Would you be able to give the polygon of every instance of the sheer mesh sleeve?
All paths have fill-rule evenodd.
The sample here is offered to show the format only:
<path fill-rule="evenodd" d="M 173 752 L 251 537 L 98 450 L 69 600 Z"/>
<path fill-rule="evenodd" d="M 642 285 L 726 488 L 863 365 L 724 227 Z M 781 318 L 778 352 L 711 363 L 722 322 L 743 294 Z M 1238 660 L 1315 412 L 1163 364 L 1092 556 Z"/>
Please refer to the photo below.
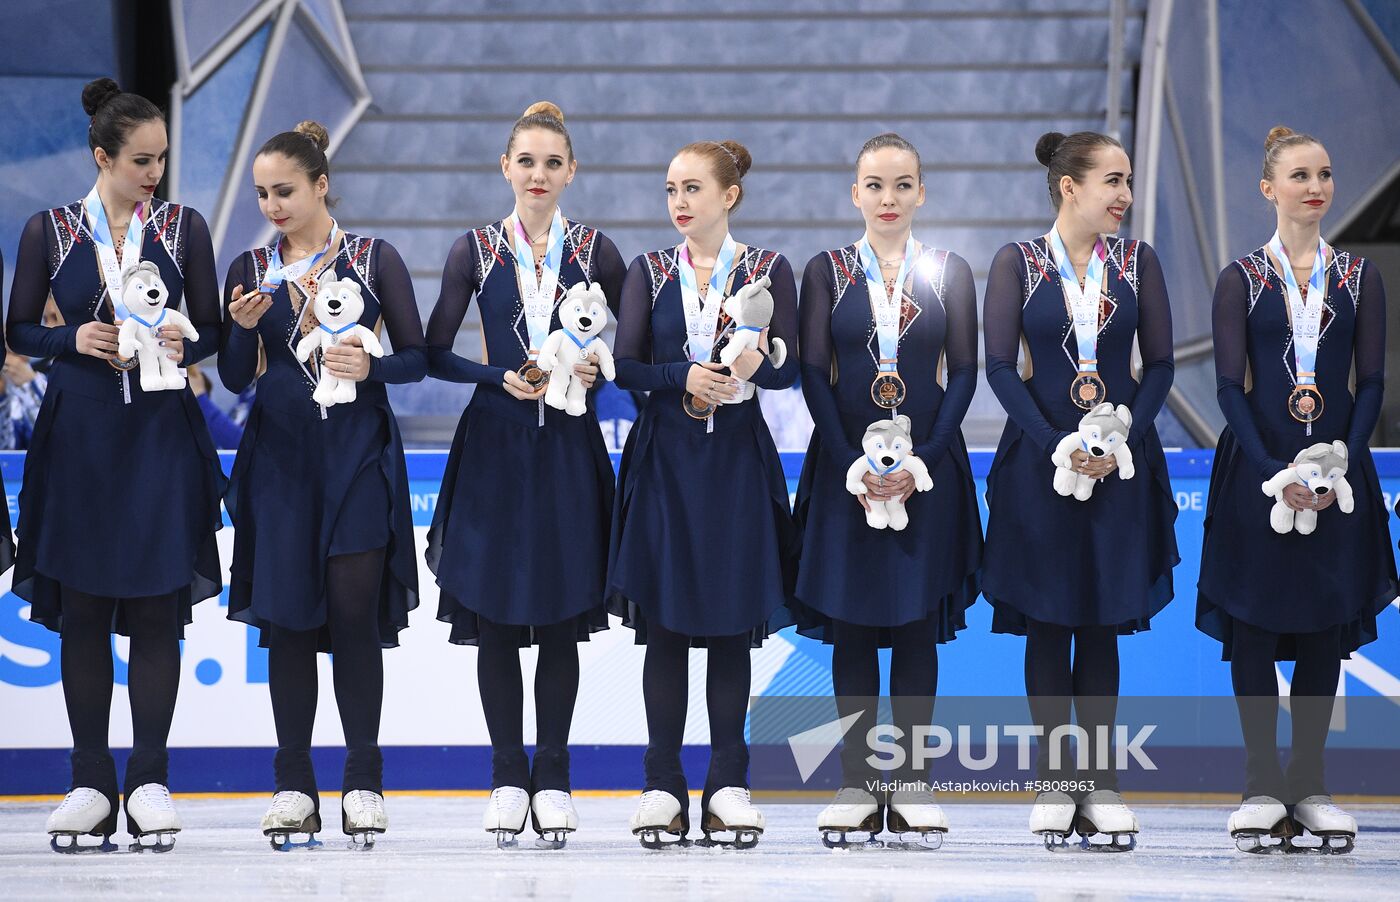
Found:
<path fill-rule="evenodd" d="M 784 256 L 778 255 L 769 270 L 770 292 L 774 299 L 774 307 L 768 333 L 770 349 L 774 340 L 779 339 L 785 344 L 788 353 L 782 367 L 774 367 L 770 358 L 766 357 L 748 381 L 765 390 L 783 390 L 791 387 L 796 380 L 799 368 L 798 337 L 798 299 L 794 273 L 790 264 Z"/>
<path fill-rule="evenodd" d="M 186 257 L 183 269 L 183 297 L 187 315 L 200 337 L 195 341 L 185 340 L 182 367 L 198 362 L 216 353 L 221 345 L 221 306 L 219 298 L 219 289 L 211 238 L 206 221 L 199 212 L 189 207 L 183 207 L 180 214 L 185 220 Z"/>
<path fill-rule="evenodd" d="M 1017 361 L 1022 331 L 1023 284 L 1020 271 L 1024 258 L 1021 250 L 1015 243 L 1002 248 L 994 258 L 989 274 L 984 305 L 984 325 L 987 379 L 990 385 L 1012 421 L 1047 454 L 1051 453 L 1058 442 L 1069 433 L 1057 430 L 1047 421 L 1017 371 Z"/>
<path fill-rule="evenodd" d="M 424 342 L 424 333 L 410 274 L 398 251 L 388 241 L 376 240 L 375 274 L 381 314 L 390 340 L 392 353 L 379 358 L 371 357 L 368 380 L 391 384 L 417 383 L 423 379 L 428 369 L 428 357 Z"/>
<path fill-rule="evenodd" d="M 220 379 L 226 389 L 234 393 L 243 392 L 256 378 L 259 339 L 256 329 L 247 329 L 237 323 L 228 310 L 235 289 L 241 288 L 246 295 L 255 292 L 258 286 L 251 253 L 244 252 L 230 265 L 224 285 L 223 301 L 224 309 L 218 367 Z"/>
<path fill-rule="evenodd" d="M 79 324 L 68 324 L 51 328 L 42 324 L 43 311 L 50 292 L 46 227 L 50 215 L 45 211 L 34 215 L 27 222 L 20 239 L 7 319 L 7 330 L 10 347 L 22 354 L 32 357 L 54 357 L 77 354 L 76 339 Z"/>
<path fill-rule="evenodd" d="M 1385 366 L 1386 298 L 1381 273 L 1369 260 L 1363 264 L 1360 297 L 1354 334 L 1354 363 L 1356 380 L 1355 397 L 1347 440 L 1349 456 L 1354 458 L 1358 452 L 1366 447 L 1379 419 L 1384 390 Z"/>
<path fill-rule="evenodd" d="M 645 256 L 639 256 L 631 265 L 624 280 L 614 351 L 618 387 L 635 391 L 647 391 L 684 388 L 688 371 L 693 364 L 687 360 L 653 365 L 650 328 L 652 300 L 650 273 Z"/>
<path fill-rule="evenodd" d="M 946 262 L 945 296 L 946 332 L 944 349 L 947 371 L 946 389 L 936 419 L 927 439 L 914 449 L 916 455 L 931 469 L 939 462 L 957 435 L 975 392 L 977 380 L 977 318 L 975 281 L 970 267 L 962 257 L 949 253 Z"/>
<path fill-rule="evenodd" d="M 844 467 L 862 455 L 861 450 L 849 442 L 840 417 L 835 393 L 829 380 L 834 352 L 830 324 L 835 288 L 829 254 L 821 253 L 811 259 L 804 270 L 799 308 L 799 343 L 801 367 L 802 392 L 823 447 L 834 463 Z"/>
<path fill-rule="evenodd" d="M 1212 328 L 1217 380 L 1217 395 L 1222 412 L 1246 456 L 1255 467 L 1262 481 L 1266 481 L 1288 466 L 1287 462 L 1270 457 L 1249 406 L 1244 389 L 1244 382 L 1247 365 L 1248 290 L 1244 274 L 1232 263 L 1219 276 L 1213 300 Z"/>
<path fill-rule="evenodd" d="M 481 383 L 501 385 L 504 381 L 505 369 L 464 358 L 453 351 L 454 342 L 474 295 L 479 289 L 477 274 L 479 270 L 477 244 L 474 234 L 468 233 L 455 241 L 444 266 L 439 297 L 430 318 L 427 331 L 427 341 L 431 373 L 435 378 L 457 383 Z"/>
<path fill-rule="evenodd" d="M 626 264 L 613 241 L 599 232 L 595 239 L 597 245 L 594 252 L 591 279 L 602 287 L 615 320 L 620 317 L 622 290 L 627 271 Z"/>
<path fill-rule="evenodd" d="M 1139 312 L 1137 335 L 1142 364 L 1139 386 L 1131 409 L 1133 421 L 1129 436 L 1129 442 L 1140 442 L 1153 425 L 1174 381 L 1173 337 L 1170 304 L 1162 269 L 1154 250 L 1143 241 L 1137 245 L 1139 284 L 1138 300 Z"/>

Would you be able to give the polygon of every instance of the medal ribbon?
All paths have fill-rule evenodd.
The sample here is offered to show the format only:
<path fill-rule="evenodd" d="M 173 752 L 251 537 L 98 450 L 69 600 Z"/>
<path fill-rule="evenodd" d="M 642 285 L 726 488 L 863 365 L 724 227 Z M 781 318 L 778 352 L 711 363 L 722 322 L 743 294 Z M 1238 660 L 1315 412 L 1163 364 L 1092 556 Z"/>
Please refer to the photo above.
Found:
<path fill-rule="evenodd" d="M 540 274 L 537 280 L 535 260 L 530 238 L 523 228 L 518 209 L 511 214 L 512 245 L 529 338 L 528 359 L 532 362 L 538 358 L 539 351 L 548 336 L 559 278 L 565 232 L 562 214 L 556 206 L 551 223 Z"/>
<path fill-rule="evenodd" d="M 887 292 L 881 273 L 878 259 L 865 234 L 858 244 L 859 255 L 863 265 L 870 305 L 876 332 L 879 352 L 877 367 L 880 372 L 897 372 L 900 318 L 902 310 L 903 288 L 906 279 L 913 268 L 918 252 L 918 245 L 911 235 L 907 240 L 903 259 L 892 292 Z"/>
<path fill-rule="evenodd" d="M 708 361 L 712 353 L 715 340 L 715 331 L 726 287 L 735 261 L 737 246 L 731 235 L 727 232 L 708 282 L 707 294 L 702 304 L 699 294 L 696 274 L 692 263 L 687 245 L 684 241 L 678 246 L 678 271 L 687 335 L 687 355 L 692 362 Z"/>
<path fill-rule="evenodd" d="M 1320 237 L 1309 280 L 1309 290 L 1305 300 L 1294 275 L 1290 259 L 1276 230 L 1267 247 L 1282 265 L 1281 273 L 1290 312 L 1297 385 L 1316 385 L 1316 361 L 1326 289 L 1326 244 Z"/>
<path fill-rule="evenodd" d="M 1100 298 L 1106 267 L 1106 246 L 1101 236 L 1097 238 L 1087 266 L 1084 284 L 1082 289 L 1066 248 L 1056 228 L 1052 227 L 1047 239 L 1061 282 L 1063 292 L 1070 305 L 1077 347 L 1079 372 L 1097 372 L 1097 341 L 1099 322 Z"/>
<path fill-rule="evenodd" d="M 280 251 L 281 237 L 274 243 L 268 268 L 258 288 L 258 293 L 271 296 L 285 280 L 297 281 L 313 269 L 317 264 L 330 250 L 338 229 L 338 223 L 333 219 L 325 245 L 313 256 L 291 264 L 283 264 Z"/>
<path fill-rule="evenodd" d="M 162 308 L 160 316 L 153 322 L 148 322 L 132 312 L 130 317 L 151 331 L 153 337 L 158 337 L 158 327 L 165 320 L 168 308 Z"/>
<path fill-rule="evenodd" d="M 887 469 L 882 469 L 877 465 L 873 459 L 867 456 L 867 462 L 873 472 L 878 476 L 882 478 L 888 475 L 898 469 L 902 466 L 902 461 L 896 463 Z"/>
<path fill-rule="evenodd" d="M 84 200 L 84 206 L 89 222 L 89 228 L 95 243 L 107 293 L 112 305 L 115 319 L 121 320 L 130 315 L 121 298 L 121 274 L 140 260 L 144 227 L 145 203 L 137 203 L 128 226 L 120 260 L 118 259 L 109 223 L 95 184 Z"/>

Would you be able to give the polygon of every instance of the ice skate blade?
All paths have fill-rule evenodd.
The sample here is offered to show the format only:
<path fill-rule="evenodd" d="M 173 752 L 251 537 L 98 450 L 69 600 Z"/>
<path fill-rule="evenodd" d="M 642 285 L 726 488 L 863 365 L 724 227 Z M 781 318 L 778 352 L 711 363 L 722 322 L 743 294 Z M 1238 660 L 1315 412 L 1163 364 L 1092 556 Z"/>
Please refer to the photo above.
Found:
<path fill-rule="evenodd" d="M 879 849 L 884 847 L 885 843 L 877 838 L 874 834 L 867 831 L 859 830 L 844 831 L 828 828 L 820 831 L 823 845 L 828 849 L 846 851 L 859 851 Z M 850 838 L 852 833 L 867 833 L 867 838 L 863 840 Z"/>
<path fill-rule="evenodd" d="M 1122 833 L 1106 834 L 1092 833 L 1086 835 L 1080 833 L 1079 849 L 1085 851 L 1109 853 L 1126 852 L 1133 851 L 1136 847 L 1136 833 Z M 1109 837 L 1108 842 L 1092 842 L 1090 837 L 1095 835 L 1105 835 Z"/>
<path fill-rule="evenodd" d="M 563 829 L 541 831 L 535 840 L 535 848 L 540 850 L 557 851 L 566 848 L 569 835 L 574 831 Z"/>
<path fill-rule="evenodd" d="M 1354 850 L 1354 835 L 1342 833 L 1324 833 L 1316 834 L 1309 831 L 1308 835 L 1316 837 L 1320 842 L 1316 845 L 1299 843 L 1296 836 L 1286 837 L 1283 841 L 1284 848 L 1287 853 L 1299 854 L 1335 855 L 1348 854 Z"/>
<path fill-rule="evenodd" d="M 133 842 L 128 845 L 128 851 L 140 853 L 144 852 L 165 853 L 173 850 L 175 843 L 175 835 L 177 831 L 153 831 L 155 832 L 141 834 L 135 837 Z M 154 840 L 149 844 L 144 843 L 147 838 Z"/>
<path fill-rule="evenodd" d="M 523 831 L 514 831 L 503 829 L 498 829 L 489 831 L 495 835 L 498 849 L 503 850 L 513 850 L 519 848 L 519 833 Z"/>
<path fill-rule="evenodd" d="M 302 833 L 294 831 L 269 831 L 265 834 L 268 838 L 272 849 L 279 852 L 290 852 L 300 850 L 310 850 L 322 846 L 322 842 L 316 839 L 315 833 Z M 302 835 L 308 837 L 303 841 L 297 842 L 293 841 L 293 836 Z"/>
<path fill-rule="evenodd" d="M 347 843 L 347 848 L 356 851 L 372 851 L 375 846 L 377 835 L 383 831 L 371 830 L 351 832 Z"/>
<path fill-rule="evenodd" d="M 925 831 L 913 830 L 900 831 L 896 839 L 885 842 L 886 848 L 904 851 L 935 851 L 941 848 L 946 831 L 930 829 Z"/>
<path fill-rule="evenodd" d="M 1043 838 L 1044 846 L 1046 850 L 1053 852 L 1060 852 L 1069 850 L 1069 832 L 1049 831 L 1043 831 L 1036 834 Z"/>
<path fill-rule="evenodd" d="M 98 834 L 101 838 L 98 844 L 83 845 L 79 843 L 79 836 L 93 834 L 81 834 L 56 832 L 51 834 L 50 846 L 53 851 L 62 854 L 84 854 L 117 852 L 118 846 L 110 841 L 110 834 Z M 68 843 L 61 843 L 59 838 L 67 838 Z"/>
<path fill-rule="evenodd" d="M 745 828 L 731 830 L 703 830 L 704 836 L 695 842 L 697 846 L 708 848 L 717 848 L 739 850 L 746 850 L 754 848 L 757 844 L 761 835 L 761 831 Z M 715 833 L 732 834 L 732 838 L 716 838 Z"/>
<path fill-rule="evenodd" d="M 665 851 L 688 848 L 694 843 L 685 835 L 658 828 L 646 828 L 633 831 L 643 848 L 652 851 Z M 665 836 L 674 836 L 674 839 L 664 839 Z"/>
<path fill-rule="evenodd" d="M 1237 850 L 1241 852 L 1255 854 L 1268 854 L 1287 851 L 1287 845 L 1283 837 L 1266 832 L 1241 831 L 1232 834 Z"/>

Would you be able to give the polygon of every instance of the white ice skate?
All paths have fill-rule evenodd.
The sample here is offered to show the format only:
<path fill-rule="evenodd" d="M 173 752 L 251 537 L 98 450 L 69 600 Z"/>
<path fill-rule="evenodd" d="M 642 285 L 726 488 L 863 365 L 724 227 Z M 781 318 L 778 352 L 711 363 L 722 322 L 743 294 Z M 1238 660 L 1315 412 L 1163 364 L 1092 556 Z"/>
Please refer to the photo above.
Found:
<path fill-rule="evenodd" d="M 929 789 L 906 791 L 897 791 L 891 794 L 887 823 L 888 829 L 899 838 L 886 844 L 890 847 L 911 850 L 935 850 L 940 848 L 949 825 L 945 814 L 935 800 L 935 794 Z"/>
<path fill-rule="evenodd" d="M 1052 851 L 1059 851 L 1066 848 L 1068 837 L 1074 827 L 1076 806 L 1071 796 L 1065 792 L 1039 792 L 1034 802 L 1030 818 L 1030 830 L 1043 838 L 1046 849 Z"/>
<path fill-rule="evenodd" d="M 764 830 L 765 822 L 763 814 L 752 805 L 750 791 L 743 787 L 723 787 L 711 796 L 708 809 L 702 812 L 701 830 L 705 837 L 696 843 L 703 846 L 722 846 L 726 848 L 747 849 L 754 847 Z M 715 838 L 715 833 L 731 835 Z"/>
<path fill-rule="evenodd" d="M 115 851 L 118 847 L 109 840 L 116 829 L 116 813 L 108 799 L 96 789 L 85 787 L 77 787 L 67 793 L 60 805 L 51 813 L 47 820 L 45 830 L 51 837 L 51 847 L 55 852 L 66 853 L 105 852 Z M 100 843 L 84 845 L 79 843 L 78 838 L 84 835 L 100 836 Z"/>
<path fill-rule="evenodd" d="M 570 792 L 558 790 L 543 790 L 534 795 L 530 803 L 533 829 L 540 835 L 536 842 L 537 847 L 552 850 L 564 849 L 569 835 L 578 828 L 578 816 Z"/>
<path fill-rule="evenodd" d="M 270 805 L 261 822 L 262 833 L 269 838 L 272 849 L 279 851 L 288 851 L 301 848 L 309 849 L 322 845 L 315 835 L 322 829 L 321 820 L 314 801 L 309 795 L 295 791 L 282 791 L 275 794 Z M 293 840 L 296 835 L 305 835 L 305 840 L 298 842 Z"/>
<path fill-rule="evenodd" d="M 125 798 L 128 829 L 135 841 L 128 846 L 130 851 L 169 852 L 174 846 L 175 836 L 181 829 L 181 822 L 174 808 L 168 787 L 157 783 L 148 783 L 138 787 Z"/>
<path fill-rule="evenodd" d="M 1300 833 L 1304 831 L 1319 838 L 1320 845 L 1303 845 L 1290 836 L 1286 841 L 1290 852 L 1315 852 L 1325 854 L 1344 854 L 1352 851 L 1357 830 L 1356 820 L 1335 804 L 1330 795 L 1320 794 L 1304 798 L 1295 805 L 1292 817 Z"/>
<path fill-rule="evenodd" d="M 1111 790 L 1095 790 L 1087 795 L 1079 806 L 1075 820 L 1075 831 L 1081 836 L 1080 847 L 1085 850 L 1109 852 L 1133 851 L 1136 844 L 1135 838 L 1140 826 L 1135 815 L 1126 805 L 1118 792 Z M 1109 838 L 1106 842 L 1093 842 L 1090 838 L 1096 835 L 1103 835 Z"/>
<path fill-rule="evenodd" d="M 1251 853 L 1265 853 L 1287 850 L 1287 839 L 1295 830 L 1284 805 L 1274 797 L 1260 795 L 1248 797 L 1228 819 L 1228 830 L 1240 851 Z"/>
<path fill-rule="evenodd" d="M 383 796 L 375 792 L 364 790 L 354 790 L 342 796 L 342 829 L 350 838 L 350 848 L 368 850 L 374 847 L 376 836 L 387 831 L 388 823 Z"/>
<path fill-rule="evenodd" d="M 884 821 L 883 807 L 872 793 L 858 787 L 844 787 L 838 791 L 832 803 L 825 807 L 818 817 L 818 828 L 825 846 L 832 849 L 851 849 L 880 848 L 883 844 L 876 836 L 883 829 Z M 851 840 L 851 833 L 866 834 L 865 839 Z"/>
<path fill-rule="evenodd" d="M 518 787 L 507 786 L 493 789 L 483 816 L 483 828 L 488 832 L 496 834 L 498 848 L 505 849 L 515 848 L 518 843 L 517 837 L 524 830 L 526 818 L 530 811 L 530 796 L 526 790 Z"/>
<path fill-rule="evenodd" d="M 640 795 L 638 806 L 631 819 L 630 824 L 633 835 L 637 836 L 642 846 L 652 850 L 687 847 L 691 844 L 687 836 L 689 825 L 686 811 L 681 802 L 670 793 L 662 790 L 649 790 Z M 662 836 L 672 836 L 676 839 L 666 839 Z"/>

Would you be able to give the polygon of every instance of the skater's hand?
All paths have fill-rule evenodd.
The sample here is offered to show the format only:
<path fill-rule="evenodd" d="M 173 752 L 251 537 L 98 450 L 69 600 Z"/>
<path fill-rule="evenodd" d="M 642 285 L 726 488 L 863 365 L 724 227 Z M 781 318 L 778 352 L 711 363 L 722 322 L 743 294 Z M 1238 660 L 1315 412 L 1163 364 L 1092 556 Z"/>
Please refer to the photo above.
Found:
<path fill-rule="evenodd" d="M 732 373 L 739 378 L 748 381 L 768 358 L 767 327 L 761 331 L 758 348 L 744 350 L 730 367 Z"/>
<path fill-rule="evenodd" d="M 1303 485 L 1294 483 L 1286 485 L 1283 490 L 1283 499 L 1286 505 L 1295 511 L 1321 511 L 1335 503 L 1336 497 L 1335 492 L 1329 492 L 1323 495 L 1318 495 Z"/>
<path fill-rule="evenodd" d="M 536 389 L 532 390 L 528 383 L 514 371 L 506 370 L 502 386 L 508 394 L 517 399 L 527 401 L 536 401 L 542 398 L 547 388 L 548 382 L 544 382 Z"/>
<path fill-rule="evenodd" d="M 1097 480 L 1105 478 L 1117 469 L 1116 457 L 1111 456 L 1096 458 L 1079 448 L 1071 453 L 1071 464 L 1075 472 Z"/>
<path fill-rule="evenodd" d="M 170 325 L 160 326 L 160 343 L 169 358 L 178 365 L 182 362 L 185 351 L 184 337 L 178 326 Z"/>
<path fill-rule="evenodd" d="M 717 363 L 706 362 L 693 364 L 687 372 L 686 390 L 695 396 L 712 403 L 717 403 L 733 399 L 737 393 L 737 380 L 718 372 L 724 367 Z"/>
<path fill-rule="evenodd" d="M 117 354 L 119 326 L 94 321 L 80 325 L 76 334 L 76 347 L 79 353 L 105 360 L 109 360 Z"/>
<path fill-rule="evenodd" d="M 266 294 L 256 293 L 249 295 L 244 295 L 244 287 L 240 284 L 233 289 L 229 310 L 229 314 L 239 326 L 249 330 L 255 329 L 260 319 L 272 305 L 272 297 Z"/>
<path fill-rule="evenodd" d="M 596 355 L 591 354 L 573 365 L 573 373 L 582 383 L 585 389 L 591 389 L 597 380 L 599 372 Z"/>
<path fill-rule="evenodd" d="M 881 502 L 893 500 L 905 501 L 915 491 L 914 478 L 910 473 L 902 470 L 884 477 L 881 486 L 881 477 L 869 472 L 865 473 L 862 478 L 866 488 L 866 494 L 858 496 L 867 510 L 866 498 Z"/>
<path fill-rule="evenodd" d="M 364 381 L 368 377 L 370 369 L 370 355 L 363 349 L 359 337 L 352 335 L 344 341 L 323 351 L 324 364 L 334 376 L 340 379 L 356 382 Z"/>

